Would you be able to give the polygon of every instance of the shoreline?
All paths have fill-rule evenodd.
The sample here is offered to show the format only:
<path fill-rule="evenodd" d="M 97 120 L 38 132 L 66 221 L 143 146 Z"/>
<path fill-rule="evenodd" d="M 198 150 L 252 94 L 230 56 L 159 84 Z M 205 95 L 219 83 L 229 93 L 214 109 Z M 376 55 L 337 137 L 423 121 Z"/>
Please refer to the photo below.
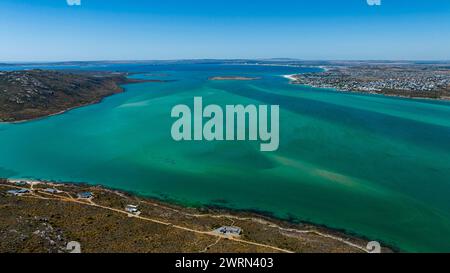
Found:
<path fill-rule="evenodd" d="M 20 124 L 29 122 L 38 121 L 55 116 L 57 116 L 71 111 L 76 109 L 93 105 L 100 103 L 106 98 L 111 96 L 114 95 L 119 94 L 124 92 L 124 91 L 123 87 L 122 89 L 123 90 L 118 92 L 102 98 L 97 101 L 95 101 L 85 104 L 78 106 L 71 107 L 67 109 L 60 111 L 56 113 L 49 114 L 45 116 L 34 118 L 21 120 L 13 121 L 0 121 L 0 125 L 3 124 Z"/>
<path fill-rule="evenodd" d="M 297 219 L 284 219 L 276 216 L 269 212 L 246 209 L 235 209 L 217 205 L 188 206 L 169 198 L 161 198 L 142 195 L 129 191 L 104 186 L 85 183 L 67 182 L 57 182 L 28 179 L 13 179 L 5 178 L 6 183 L 15 184 L 24 182 L 31 187 L 39 185 L 52 188 L 63 187 L 71 187 L 76 189 L 85 190 L 93 189 L 112 193 L 128 197 L 134 199 L 138 199 L 158 206 L 162 206 L 174 210 L 185 210 L 207 215 L 211 215 L 214 217 L 245 220 L 249 220 L 285 231 L 300 234 L 313 233 L 321 237 L 334 240 L 365 252 L 370 253 L 370 251 L 364 244 L 374 241 L 366 237 L 343 229 L 333 228 L 323 225 Z M 381 241 L 375 241 L 380 243 L 384 252 L 391 252 L 398 253 L 402 250 L 384 243 Z M 15 188 L 27 188 L 24 186 L 15 186 Z M 0 187 L 3 184 L 0 177 Z"/>
<path fill-rule="evenodd" d="M 323 225 L 312 223 L 298 219 L 295 221 L 279 218 L 267 212 L 261 211 L 241 209 L 233 209 L 215 205 L 211 206 L 206 205 L 202 208 L 213 209 L 219 211 L 221 211 L 247 215 L 248 214 L 253 215 L 261 219 L 278 222 L 279 221 L 286 224 L 298 224 L 297 221 L 302 224 L 306 224 L 318 229 L 323 230 L 327 233 L 334 234 L 338 234 L 353 237 L 357 239 L 369 241 L 369 239 L 363 236 L 341 229 L 331 228 Z M 0 124 L 16 124 L 41 120 L 53 116 L 60 115 L 75 109 L 95 104 L 100 103 L 106 98 L 118 94 L 125 92 L 125 85 L 145 82 L 145 80 L 141 81 L 122 84 L 118 84 L 119 89 L 121 90 L 116 93 L 103 97 L 96 101 L 86 104 L 70 108 L 62 111 L 37 118 L 26 120 L 7 122 L 0 122 Z M 184 206 L 177 202 L 166 199 L 144 196 L 131 192 L 100 186 L 106 190 L 112 190 L 121 192 L 132 196 L 141 197 L 147 200 L 160 202 L 166 204 L 178 206 L 185 208 L 191 208 L 188 206 Z M 44 183 L 50 185 L 57 184 L 96 187 L 90 184 L 63 182 L 58 182 L 36 181 L 25 179 L 7 179 L 10 181 L 27 181 L 39 183 Z M 294 76 L 298 74 L 293 74 L 291 75 L 283 75 L 283 77 L 291 80 L 295 80 Z M 395 247 L 391 247 L 386 244 L 390 249 L 395 249 Z M 320 67 L 318 68 L 325 69 Z"/>
<path fill-rule="evenodd" d="M 314 68 L 318 68 L 323 70 L 319 72 L 311 72 L 314 73 L 326 72 L 330 70 L 331 69 L 326 66 L 301 66 L 299 67 Z M 295 74 L 281 75 L 282 77 L 290 80 L 291 82 L 289 83 L 291 83 L 297 80 L 295 77 L 296 76 L 301 74 L 303 73 L 299 73 Z"/>
<path fill-rule="evenodd" d="M 289 75 L 282 75 L 282 77 L 287 79 L 290 80 L 290 84 L 292 84 L 293 81 L 296 81 L 296 78 L 294 76 L 298 74 L 291 74 Z"/>
<path fill-rule="evenodd" d="M 153 80 L 136 80 L 132 79 L 134 80 L 126 83 L 118 83 L 117 86 L 117 91 L 113 93 L 106 96 L 100 98 L 94 101 L 86 103 L 81 105 L 75 106 L 62 110 L 58 112 L 49 114 L 39 117 L 27 119 L 11 121 L 1 121 L 0 119 L 0 125 L 5 124 L 11 124 L 11 125 L 24 123 L 38 121 L 51 117 L 60 115 L 71 111 L 77 109 L 101 103 L 103 100 L 109 97 L 126 92 L 125 87 L 127 85 L 137 84 L 147 82 L 156 82 Z"/>
<path fill-rule="evenodd" d="M 294 77 L 300 74 L 291 74 L 289 75 L 282 75 L 282 77 L 289 80 L 289 84 L 307 87 L 320 89 L 327 90 L 331 90 L 335 92 L 342 93 L 348 93 L 368 95 L 374 95 L 386 97 L 391 98 L 399 98 L 417 100 L 424 100 L 435 101 L 450 102 L 450 97 L 433 98 L 431 97 L 414 97 L 401 95 L 389 94 L 373 91 L 370 92 L 366 91 L 346 90 L 342 90 L 332 87 L 324 87 L 312 85 L 294 83 L 298 80 Z"/>

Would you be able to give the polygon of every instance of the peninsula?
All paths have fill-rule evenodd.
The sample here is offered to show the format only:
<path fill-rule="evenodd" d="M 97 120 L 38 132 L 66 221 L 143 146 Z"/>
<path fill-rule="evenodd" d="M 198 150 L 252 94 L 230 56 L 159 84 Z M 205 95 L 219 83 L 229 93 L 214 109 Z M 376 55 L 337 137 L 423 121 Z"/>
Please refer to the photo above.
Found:
<path fill-rule="evenodd" d="M 74 73 L 43 70 L 35 69 L 37 70 L 0 72 L 0 122 L 14 122 L 30 120 L 64 112 L 70 109 L 94 103 L 101 101 L 104 97 L 119 93 L 123 91 L 121 84 L 133 83 L 142 81 L 128 79 L 126 73 L 98 72 L 82 72 Z"/>

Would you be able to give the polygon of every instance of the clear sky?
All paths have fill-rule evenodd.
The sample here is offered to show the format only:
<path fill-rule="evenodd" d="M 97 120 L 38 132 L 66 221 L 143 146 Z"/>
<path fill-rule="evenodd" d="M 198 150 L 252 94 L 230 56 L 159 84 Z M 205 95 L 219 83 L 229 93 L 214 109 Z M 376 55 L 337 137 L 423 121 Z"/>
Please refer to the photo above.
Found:
<path fill-rule="evenodd" d="M 124 60 L 179 59 L 202 58 L 273 58 L 284 57 L 306 59 L 341 59 L 450 60 L 450 0 L 382 0 L 381 6 L 369 6 L 366 0 L 169 0 L 81 0 L 81 6 L 69 6 L 66 0 L 0 0 L 0 61 Z"/>

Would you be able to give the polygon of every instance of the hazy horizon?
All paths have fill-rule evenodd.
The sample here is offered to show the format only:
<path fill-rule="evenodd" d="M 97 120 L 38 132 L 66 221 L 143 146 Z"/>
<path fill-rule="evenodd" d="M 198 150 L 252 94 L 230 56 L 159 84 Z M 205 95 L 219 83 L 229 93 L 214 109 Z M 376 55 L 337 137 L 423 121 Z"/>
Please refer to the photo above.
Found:
<path fill-rule="evenodd" d="M 60 60 L 52 61 L 54 60 L 31 61 L 4 61 L 0 60 L 0 64 L 9 64 L 13 65 L 30 64 L 47 64 L 70 63 L 79 63 L 102 62 L 121 62 L 125 63 L 140 62 L 163 62 L 202 61 L 262 61 L 283 62 L 331 62 L 377 62 L 408 63 L 412 62 L 417 63 L 423 62 L 436 63 L 446 63 L 450 62 L 450 59 L 438 59 L 434 60 L 416 59 L 417 60 L 411 59 L 340 59 L 310 59 L 288 58 L 187 58 L 185 59 L 109 59 L 75 60 Z"/>
<path fill-rule="evenodd" d="M 4 0 L 0 5 L 0 36 L 7 37 L 0 45 L 0 62 L 11 62 L 119 61 L 128 60 L 175 60 L 198 59 L 265 59 L 279 56 L 305 60 L 370 60 L 433 61 L 450 60 L 450 1 L 433 0 L 429 1 L 413 0 L 382 0 L 380 6 L 371 6 L 364 0 L 341 1 L 323 0 L 280 0 L 276 2 L 265 0 L 259 1 L 258 5 L 232 0 L 220 0 L 188 2 L 176 0 L 168 1 L 121 1 L 81 0 L 79 5 L 69 5 L 67 0 Z"/>

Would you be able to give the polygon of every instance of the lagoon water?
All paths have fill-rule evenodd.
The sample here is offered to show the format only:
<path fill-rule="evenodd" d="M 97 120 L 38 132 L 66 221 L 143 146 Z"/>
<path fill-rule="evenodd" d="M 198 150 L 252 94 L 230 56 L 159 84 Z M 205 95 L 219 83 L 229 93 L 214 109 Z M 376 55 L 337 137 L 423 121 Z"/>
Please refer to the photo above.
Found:
<path fill-rule="evenodd" d="M 317 71 L 313 68 L 254 66 L 206 65 L 114 65 L 102 67 L 76 67 L 80 69 L 112 70 L 140 72 L 132 77 L 152 79 L 175 80 L 162 83 L 149 82 L 126 86 L 126 92 L 107 98 L 101 103 L 76 109 L 63 114 L 34 121 L 16 124 L 0 124 L 0 177 L 37 179 L 66 182 L 86 182 L 129 191 L 146 196 L 166 199 L 191 206 L 213 205 L 235 209 L 258 210 L 284 219 L 306 221 L 342 230 L 383 242 L 404 251 L 450 251 L 450 102 L 408 99 L 340 92 L 292 85 L 280 75 Z M 280 117 L 280 147 L 277 152 L 261 153 L 257 142 L 174 142 L 169 131 L 174 120 L 170 116 L 171 108 L 179 103 L 193 105 L 193 96 L 202 96 L 205 104 L 279 104 L 281 108 Z M 209 81 L 208 77 L 221 75 L 261 77 L 258 81 Z"/>

